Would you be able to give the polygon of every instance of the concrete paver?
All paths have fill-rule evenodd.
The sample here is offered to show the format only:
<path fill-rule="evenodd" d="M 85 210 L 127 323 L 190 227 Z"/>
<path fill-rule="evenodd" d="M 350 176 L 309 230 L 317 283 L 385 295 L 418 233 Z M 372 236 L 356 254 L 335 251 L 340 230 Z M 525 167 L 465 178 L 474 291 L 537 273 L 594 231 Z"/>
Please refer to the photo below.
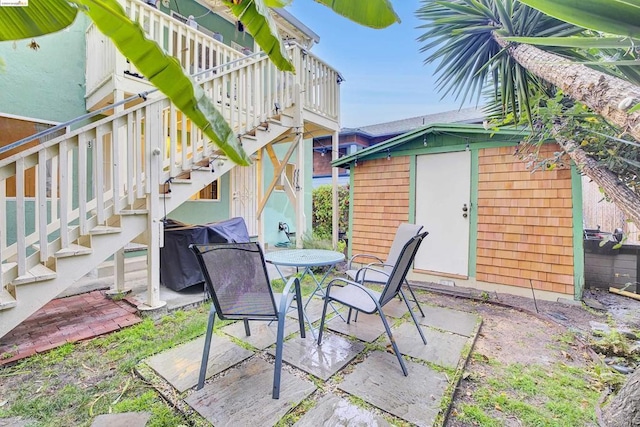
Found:
<path fill-rule="evenodd" d="M 345 366 L 361 352 L 364 350 L 364 344 L 356 341 L 351 341 L 344 337 L 329 333 L 323 335 L 323 340 L 321 345 L 317 345 L 316 339 L 309 335 L 304 339 L 297 337 L 286 341 L 283 347 L 283 360 L 292 365 L 302 370 L 326 381 L 333 375 Z M 275 356 L 275 349 L 270 349 L 269 353 Z"/>
<path fill-rule="evenodd" d="M 446 376 L 424 365 L 405 360 L 409 374 L 405 378 L 397 359 L 393 354 L 376 351 L 368 355 L 363 362 L 355 366 L 354 371 L 346 375 L 344 381 L 338 385 L 340 389 L 400 418 L 418 426 L 432 426 L 439 412 L 442 399 L 449 384 Z"/>
<path fill-rule="evenodd" d="M 197 384 L 205 338 L 202 337 L 148 358 L 145 362 L 177 390 L 181 392 L 193 387 Z M 225 337 L 213 334 L 207 368 L 207 378 L 219 373 L 251 357 L 254 353 L 235 344 Z"/>
<path fill-rule="evenodd" d="M 128 412 L 126 413 L 106 414 L 98 415 L 94 420 L 90 427 L 145 427 L 152 414 L 146 412 Z"/>
<path fill-rule="evenodd" d="M 327 394 L 319 400 L 313 408 L 294 424 L 295 427 L 316 427 L 321 425 L 325 427 L 386 427 L 391 425 L 381 416 L 351 403 L 347 399 L 331 394 Z"/>
<path fill-rule="evenodd" d="M 202 389 L 191 394 L 185 401 L 202 416 L 215 426 L 272 426 L 289 411 L 316 390 L 316 386 L 310 381 L 290 373 L 283 369 L 281 383 L 280 396 L 278 400 L 272 399 L 272 391 L 274 370 L 273 365 L 255 356 L 237 369 L 229 370 L 228 374 L 215 378 Z"/>

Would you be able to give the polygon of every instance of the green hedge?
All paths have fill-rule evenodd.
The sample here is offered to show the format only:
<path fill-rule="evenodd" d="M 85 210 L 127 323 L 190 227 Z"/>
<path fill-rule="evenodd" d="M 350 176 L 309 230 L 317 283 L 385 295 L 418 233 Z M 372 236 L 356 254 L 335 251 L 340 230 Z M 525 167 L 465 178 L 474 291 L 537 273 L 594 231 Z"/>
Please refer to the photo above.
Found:
<path fill-rule="evenodd" d="M 332 233 L 332 185 L 327 184 L 315 188 L 312 195 L 313 201 L 313 210 L 312 221 L 313 233 L 316 238 L 323 239 L 331 239 Z M 339 226 L 339 232 L 347 232 L 348 226 L 349 204 L 349 185 L 338 186 Z"/>

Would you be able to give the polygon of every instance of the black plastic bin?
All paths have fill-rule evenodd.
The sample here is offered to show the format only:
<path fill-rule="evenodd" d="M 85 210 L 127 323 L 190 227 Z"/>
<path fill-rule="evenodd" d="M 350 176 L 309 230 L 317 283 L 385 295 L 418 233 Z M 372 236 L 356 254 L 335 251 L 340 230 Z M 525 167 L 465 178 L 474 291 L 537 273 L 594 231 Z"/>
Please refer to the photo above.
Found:
<path fill-rule="evenodd" d="M 204 283 L 204 279 L 195 256 L 188 246 L 193 243 L 205 243 L 246 242 L 250 241 L 246 225 L 243 218 L 236 217 L 224 221 L 200 225 L 192 225 L 169 219 L 164 222 L 164 246 L 160 251 L 160 280 L 163 285 L 175 291 L 179 291 L 191 286 Z"/>

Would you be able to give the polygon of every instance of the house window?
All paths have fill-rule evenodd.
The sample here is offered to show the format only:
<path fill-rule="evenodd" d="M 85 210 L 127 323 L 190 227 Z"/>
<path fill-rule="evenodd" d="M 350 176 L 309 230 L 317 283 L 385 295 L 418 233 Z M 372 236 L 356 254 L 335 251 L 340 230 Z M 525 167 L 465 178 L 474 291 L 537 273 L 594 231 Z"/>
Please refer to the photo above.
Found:
<path fill-rule="evenodd" d="M 219 178 L 208 185 L 204 188 L 196 195 L 191 200 L 210 200 L 219 201 L 220 199 L 219 182 Z"/>
<path fill-rule="evenodd" d="M 288 163 L 285 167 L 284 174 L 281 178 L 281 184 L 277 185 L 276 185 L 274 189 L 278 191 L 284 191 L 284 181 L 283 177 L 286 176 L 287 179 L 292 186 L 295 186 L 294 179 L 296 168 L 295 164 L 291 163 Z"/>

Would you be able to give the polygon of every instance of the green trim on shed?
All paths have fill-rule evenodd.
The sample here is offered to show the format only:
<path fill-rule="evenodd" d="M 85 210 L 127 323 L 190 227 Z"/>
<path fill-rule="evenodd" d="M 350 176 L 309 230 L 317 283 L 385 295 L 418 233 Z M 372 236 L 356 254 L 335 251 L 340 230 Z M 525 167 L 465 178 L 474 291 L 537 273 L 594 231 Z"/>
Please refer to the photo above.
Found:
<path fill-rule="evenodd" d="M 571 170 L 572 206 L 573 226 L 573 246 L 574 268 L 574 300 L 578 301 L 582 300 L 585 282 L 584 273 L 584 263 L 583 220 L 582 197 L 582 180 L 581 175 L 576 165 L 572 161 Z"/>
<path fill-rule="evenodd" d="M 471 166 L 470 201 L 469 234 L 468 273 L 469 277 L 476 277 L 477 257 L 477 247 L 478 215 L 478 208 L 479 166 L 479 152 L 477 148 L 471 148 L 470 158 Z"/>
<path fill-rule="evenodd" d="M 353 232 L 354 203 L 354 174 L 350 172 L 349 177 L 350 186 L 349 189 L 349 209 L 348 232 L 348 237 L 347 254 L 349 258 L 352 256 Z"/>
<path fill-rule="evenodd" d="M 409 223 L 415 224 L 416 208 L 416 184 L 417 162 L 416 155 L 409 155 L 409 196 L 408 219 Z"/>

